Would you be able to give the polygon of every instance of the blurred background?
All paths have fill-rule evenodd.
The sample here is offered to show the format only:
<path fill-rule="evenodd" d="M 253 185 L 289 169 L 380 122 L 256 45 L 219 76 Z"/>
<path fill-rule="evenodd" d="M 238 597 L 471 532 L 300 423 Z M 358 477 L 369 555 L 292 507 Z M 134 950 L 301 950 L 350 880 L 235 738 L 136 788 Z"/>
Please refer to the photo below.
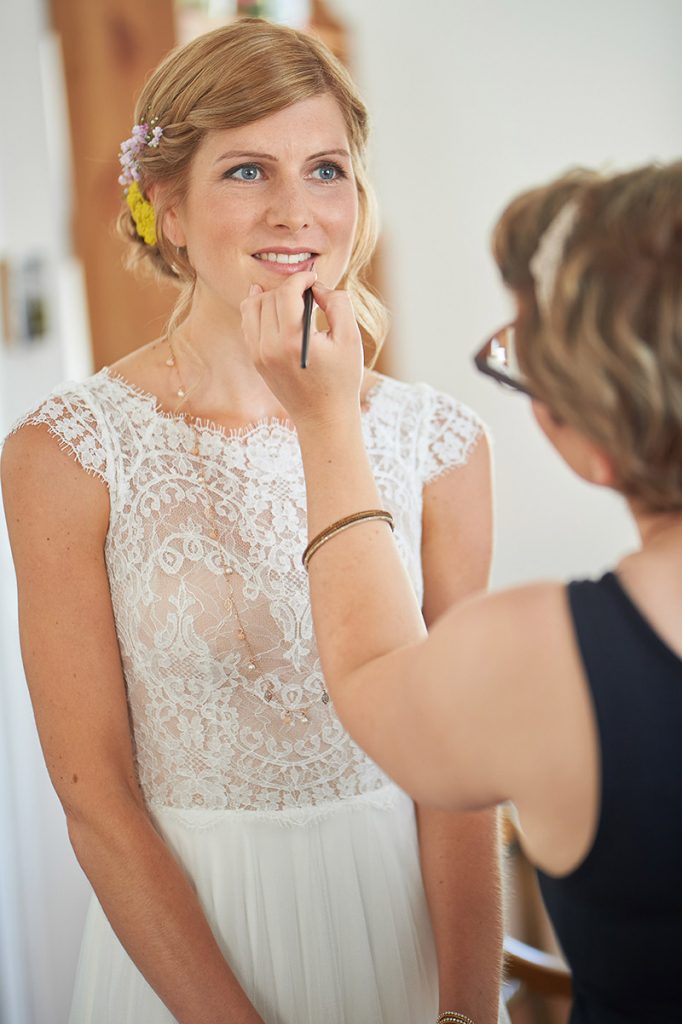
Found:
<path fill-rule="evenodd" d="M 493 585 L 504 586 L 533 578 L 598 574 L 636 542 L 620 500 L 582 485 L 555 459 L 533 424 L 528 404 L 476 376 L 470 358 L 484 338 L 509 317 L 510 303 L 497 279 L 489 251 L 489 232 L 509 197 L 577 164 L 613 169 L 682 156 L 682 63 L 682 2 L 676 0 L 289 0 L 1 0 L 0 22 L 0 437 L 18 417 L 62 379 L 85 376 L 159 333 L 175 294 L 126 275 L 112 226 L 120 201 L 117 157 L 119 142 L 130 134 L 135 97 L 146 75 L 170 47 L 237 16 L 261 15 L 316 32 L 349 64 L 373 116 L 372 170 L 382 210 L 383 234 L 373 274 L 393 313 L 393 328 L 380 368 L 405 380 L 425 380 L 471 404 L 489 424 L 494 441 L 497 521 Z M 61 811 L 46 777 L 22 673 L 17 636 L 15 586 L 4 526 L 0 516 L 0 1019 L 3 1024 L 65 1024 L 88 890 L 68 843 Z M 509 925 L 522 937 L 551 946 L 511 833 L 509 839 L 514 885 Z M 516 1021 L 562 1020 L 560 1004 L 517 1012 Z"/>

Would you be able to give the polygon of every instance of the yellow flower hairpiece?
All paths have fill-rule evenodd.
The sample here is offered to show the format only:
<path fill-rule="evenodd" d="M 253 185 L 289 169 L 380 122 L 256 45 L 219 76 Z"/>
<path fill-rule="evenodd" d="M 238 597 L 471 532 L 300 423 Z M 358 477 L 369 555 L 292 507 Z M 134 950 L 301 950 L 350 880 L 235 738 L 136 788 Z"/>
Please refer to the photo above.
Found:
<path fill-rule="evenodd" d="M 124 186 L 124 194 L 139 236 L 150 246 L 156 245 L 157 241 L 154 207 L 144 196 L 139 186 L 140 174 L 139 156 L 146 147 L 157 148 L 163 136 L 163 129 L 157 124 L 158 118 L 153 118 L 150 124 L 146 122 L 134 126 L 130 138 L 122 141 L 119 156 L 122 172 L 118 179 L 120 184 Z"/>
<path fill-rule="evenodd" d="M 128 188 L 126 194 L 126 202 L 129 208 L 138 234 L 148 246 L 155 246 L 157 242 L 155 215 L 153 206 L 143 195 L 137 182 L 132 182 Z"/>

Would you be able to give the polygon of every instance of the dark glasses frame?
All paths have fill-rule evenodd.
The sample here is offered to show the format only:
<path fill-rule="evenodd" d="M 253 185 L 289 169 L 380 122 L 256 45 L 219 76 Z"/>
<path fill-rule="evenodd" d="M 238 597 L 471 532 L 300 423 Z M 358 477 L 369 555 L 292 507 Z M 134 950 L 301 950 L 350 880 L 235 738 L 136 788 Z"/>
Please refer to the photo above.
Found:
<path fill-rule="evenodd" d="M 473 360 L 476 367 L 479 372 L 494 379 L 498 384 L 532 398 L 536 397 L 521 378 L 514 376 L 513 371 L 506 371 L 503 364 L 498 360 L 494 359 L 491 354 L 495 343 L 504 348 L 504 343 L 501 339 L 508 333 L 514 334 L 516 327 L 514 321 L 504 325 L 492 334 L 474 356 Z"/>

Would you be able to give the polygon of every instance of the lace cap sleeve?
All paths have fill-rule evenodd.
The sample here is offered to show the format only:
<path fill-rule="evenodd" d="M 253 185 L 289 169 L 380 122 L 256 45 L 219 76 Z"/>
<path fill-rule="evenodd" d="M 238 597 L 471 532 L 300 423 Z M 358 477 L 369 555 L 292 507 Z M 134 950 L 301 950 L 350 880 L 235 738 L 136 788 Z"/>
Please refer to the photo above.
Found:
<path fill-rule="evenodd" d="M 487 431 L 484 423 L 472 409 L 448 395 L 439 392 L 424 384 L 424 394 L 426 406 L 422 439 L 422 481 L 425 486 L 452 468 L 466 464 L 477 441 Z"/>
<path fill-rule="evenodd" d="M 113 470 L 105 439 L 101 418 L 92 399 L 83 385 L 67 385 L 51 395 L 17 422 L 10 431 L 10 435 L 27 425 L 46 425 L 50 434 L 57 440 L 61 448 L 77 461 L 84 470 L 102 480 L 111 491 L 113 483 Z"/>

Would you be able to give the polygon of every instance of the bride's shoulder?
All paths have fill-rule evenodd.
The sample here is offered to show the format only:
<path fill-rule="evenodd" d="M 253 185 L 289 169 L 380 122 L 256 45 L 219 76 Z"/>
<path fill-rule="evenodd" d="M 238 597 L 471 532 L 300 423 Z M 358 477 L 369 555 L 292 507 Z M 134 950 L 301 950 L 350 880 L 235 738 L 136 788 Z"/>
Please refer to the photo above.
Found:
<path fill-rule="evenodd" d="M 51 524 L 55 513 L 61 516 L 67 512 L 82 526 L 86 519 L 98 530 L 108 522 L 109 502 L 113 476 L 105 448 L 93 435 L 84 418 L 69 415 L 60 399 L 68 397 L 69 389 L 65 386 L 41 404 L 34 413 L 23 418 L 4 440 L 0 454 L 0 474 L 8 525 L 11 519 L 18 531 L 26 523 L 29 530 L 37 523 Z"/>
<path fill-rule="evenodd" d="M 108 453 L 107 436 L 111 428 L 107 411 L 108 394 L 111 383 L 103 370 L 82 380 L 62 382 L 20 417 L 11 427 L 2 444 L 2 458 L 5 472 L 8 466 L 42 467 L 41 473 L 67 472 L 64 456 L 68 456 L 89 474 L 98 477 L 105 483 L 110 484 L 111 468 Z"/>
<path fill-rule="evenodd" d="M 421 402 L 421 389 L 420 385 L 409 383 L 375 370 L 366 370 L 361 391 L 361 398 L 363 405 L 369 405 L 380 395 L 388 399 L 392 399 L 403 402 L 410 399 L 418 404 Z"/>
<path fill-rule="evenodd" d="M 366 371 L 361 399 L 369 405 L 374 397 L 380 394 L 403 408 L 406 414 L 417 414 L 421 422 L 439 421 L 460 422 L 466 420 L 480 424 L 480 418 L 474 410 L 457 396 L 423 381 L 409 382 L 375 371 Z"/>

